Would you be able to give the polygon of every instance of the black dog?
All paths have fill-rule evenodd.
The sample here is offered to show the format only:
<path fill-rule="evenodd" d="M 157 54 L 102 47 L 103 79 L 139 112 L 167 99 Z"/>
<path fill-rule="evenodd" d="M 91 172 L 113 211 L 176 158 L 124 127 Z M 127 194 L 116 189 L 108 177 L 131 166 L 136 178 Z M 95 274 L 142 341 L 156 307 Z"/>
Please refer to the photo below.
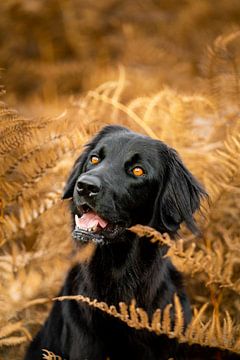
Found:
<path fill-rule="evenodd" d="M 116 305 L 121 301 L 129 304 L 134 297 L 138 306 L 145 309 L 150 317 L 156 308 L 164 308 L 167 304 L 172 303 L 174 294 L 178 295 L 184 311 L 186 325 L 191 317 L 189 302 L 183 288 L 181 275 L 173 266 L 168 258 L 162 258 L 167 249 L 133 234 L 128 228 L 136 224 L 148 225 L 161 232 L 166 232 L 173 236 L 177 233 L 181 223 L 185 222 L 191 231 L 197 231 L 192 214 L 199 208 L 201 196 L 205 196 L 205 191 L 183 164 L 176 152 L 161 142 L 133 132 L 121 126 L 107 126 L 89 143 L 81 156 L 77 159 L 64 191 L 63 199 L 72 198 L 72 211 L 74 222 L 73 236 L 78 243 L 92 241 L 96 243 L 95 253 L 88 263 L 79 264 L 70 271 L 60 295 L 75 295 L 80 294 Z M 151 360 L 158 359 L 181 359 L 186 357 L 177 354 L 179 349 L 175 341 L 163 336 L 158 336 L 145 330 L 136 330 L 129 327 L 123 322 L 85 304 L 74 301 L 55 302 L 47 321 L 30 346 L 26 359 L 36 360 L 42 358 L 42 348 L 47 349 L 67 360 L 137 359 Z"/>

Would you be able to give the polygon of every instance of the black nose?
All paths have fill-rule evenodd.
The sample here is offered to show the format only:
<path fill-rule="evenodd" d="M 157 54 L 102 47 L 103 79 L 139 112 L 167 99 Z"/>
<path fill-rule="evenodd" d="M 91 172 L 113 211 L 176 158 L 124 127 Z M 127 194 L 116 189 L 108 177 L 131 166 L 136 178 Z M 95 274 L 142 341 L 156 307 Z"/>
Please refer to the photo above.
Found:
<path fill-rule="evenodd" d="M 87 196 L 91 197 L 96 196 L 99 192 L 101 187 L 101 183 L 98 177 L 87 175 L 82 175 L 77 182 L 76 187 L 76 189 L 79 195 L 83 196 Z"/>

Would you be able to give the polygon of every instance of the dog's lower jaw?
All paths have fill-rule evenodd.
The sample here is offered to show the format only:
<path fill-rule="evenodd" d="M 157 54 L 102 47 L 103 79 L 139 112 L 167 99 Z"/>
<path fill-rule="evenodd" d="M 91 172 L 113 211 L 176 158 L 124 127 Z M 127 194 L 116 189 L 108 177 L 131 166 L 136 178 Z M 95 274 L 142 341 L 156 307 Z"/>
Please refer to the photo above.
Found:
<path fill-rule="evenodd" d="M 114 225 L 112 230 L 110 233 L 108 230 L 104 230 L 100 232 L 93 232 L 86 229 L 82 229 L 78 227 L 75 227 L 72 232 L 72 237 L 74 240 L 77 246 L 83 244 L 90 243 L 90 242 L 96 245 L 102 246 L 106 245 L 110 245 L 119 242 L 125 241 L 123 234 L 127 232 L 129 230 L 128 229 L 120 225 Z"/>
<path fill-rule="evenodd" d="M 98 245 L 104 245 L 105 242 L 106 244 L 106 241 L 104 241 L 104 236 L 98 234 L 94 234 L 84 229 L 82 229 L 75 227 L 75 228 L 72 233 L 72 235 L 73 239 L 77 242 L 86 243 L 91 242 Z"/>

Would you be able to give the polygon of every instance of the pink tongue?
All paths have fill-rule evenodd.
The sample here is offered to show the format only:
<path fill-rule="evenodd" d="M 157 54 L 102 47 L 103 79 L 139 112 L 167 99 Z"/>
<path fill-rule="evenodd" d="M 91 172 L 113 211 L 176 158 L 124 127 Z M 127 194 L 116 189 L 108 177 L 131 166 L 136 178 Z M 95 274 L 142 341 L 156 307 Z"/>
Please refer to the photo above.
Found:
<path fill-rule="evenodd" d="M 85 213 L 80 217 L 82 218 L 76 218 L 76 222 L 77 226 L 83 229 L 93 228 L 94 227 L 99 225 L 101 228 L 105 228 L 106 227 L 108 223 L 95 213 L 92 211 L 88 211 L 90 212 Z"/>

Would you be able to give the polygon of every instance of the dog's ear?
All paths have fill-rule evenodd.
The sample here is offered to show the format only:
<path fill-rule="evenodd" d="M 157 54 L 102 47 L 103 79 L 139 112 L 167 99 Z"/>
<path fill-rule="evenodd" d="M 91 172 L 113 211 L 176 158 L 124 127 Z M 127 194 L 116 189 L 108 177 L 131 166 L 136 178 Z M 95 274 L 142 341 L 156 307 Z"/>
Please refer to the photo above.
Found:
<path fill-rule="evenodd" d="M 207 195 L 204 189 L 184 165 L 181 160 L 176 151 L 170 148 L 168 148 L 166 159 L 166 168 L 165 175 L 162 182 L 162 187 L 158 197 L 158 209 L 161 223 L 162 223 L 164 231 L 168 231 L 170 233 L 176 233 L 179 228 L 181 223 L 185 222 L 188 228 L 194 233 L 199 233 L 194 219 L 193 214 L 200 206 L 201 198 Z"/>
<path fill-rule="evenodd" d="M 67 199 L 72 197 L 76 181 L 82 172 L 84 167 L 84 165 L 88 157 L 89 152 L 96 146 L 100 139 L 107 135 L 111 135 L 113 133 L 122 131 L 126 132 L 130 132 L 127 128 L 117 125 L 110 125 L 103 127 L 100 132 L 98 132 L 94 138 L 86 145 L 85 150 L 78 158 L 75 162 L 66 184 L 63 192 L 62 199 Z"/>
<path fill-rule="evenodd" d="M 63 191 L 62 199 L 67 199 L 72 197 L 75 185 L 76 182 L 81 173 L 82 173 L 85 162 L 88 156 L 88 149 L 86 149 L 78 158 L 75 162 L 71 172 L 69 176 Z"/>

